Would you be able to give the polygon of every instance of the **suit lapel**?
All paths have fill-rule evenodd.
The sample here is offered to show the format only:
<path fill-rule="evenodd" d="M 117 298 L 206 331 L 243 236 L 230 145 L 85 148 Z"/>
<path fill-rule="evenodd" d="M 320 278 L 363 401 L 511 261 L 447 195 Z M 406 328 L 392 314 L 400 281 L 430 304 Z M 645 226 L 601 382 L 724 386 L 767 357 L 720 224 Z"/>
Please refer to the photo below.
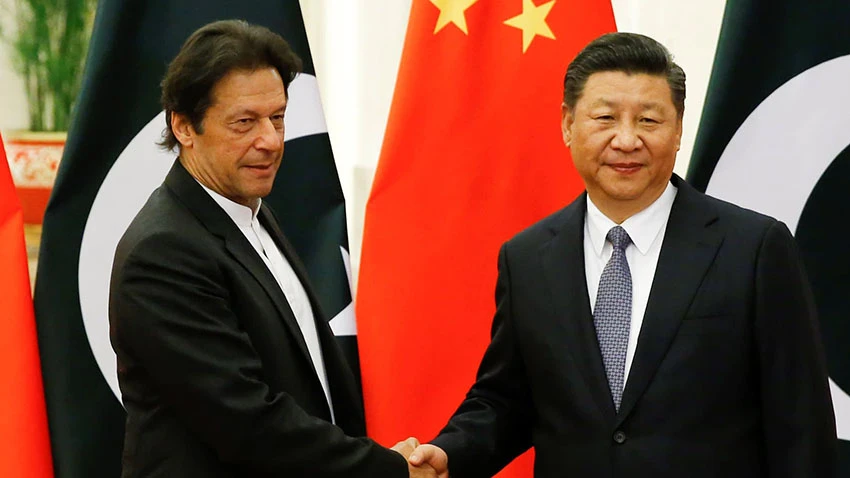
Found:
<path fill-rule="evenodd" d="M 271 299 L 302 353 L 315 375 L 316 371 L 300 328 L 290 306 L 277 281 L 255 250 L 237 228 L 238 235 L 232 234 L 225 238 L 225 244 L 227 249 L 235 259 L 243 265 L 254 277 Z"/>
<path fill-rule="evenodd" d="M 274 277 L 255 250 L 227 214 L 215 202 L 177 160 L 165 179 L 165 184 L 179 199 L 204 225 L 211 233 L 223 239 L 227 250 L 256 280 L 272 301 L 290 332 L 294 340 L 306 361 L 315 370 L 303 336 L 286 298 Z"/>
<path fill-rule="evenodd" d="M 554 237 L 541 248 L 542 265 L 554 307 L 556 320 L 555 326 L 556 340 L 566 345 L 566 350 L 574 359 L 591 393 L 594 401 L 607 422 L 613 420 L 615 411 L 604 368 L 593 322 L 589 303 L 585 270 L 583 236 L 586 207 L 586 193 L 575 201 L 562 212 L 564 220 L 557 229 L 553 229 Z"/>
<path fill-rule="evenodd" d="M 260 209 L 258 216 L 261 223 L 266 229 L 271 237 L 290 265 L 304 288 L 312 307 L 317 327 L 328 328 L 328 324 L 321 310 L 318 300 L 309 284 L 310 284 L 306 268 L 300 260 L 294 248 L 285 237 L 273 212 L 267 205 L 263 204 Z"/>
<path fill-rule="evenodd" d="M 309 298 L 320 343 L 337 424 L 351 434 L 360 435 L 366 434 L 363 428 L 363 413 L 358 396 L 351 369 L 345 360 L 318 299 L 311 286 L 306 268 L 299 258 L 295 250 L 282 231 L 272 210 L 263 203 L 259 213 L 259 219 L 294 270 Z"/>
<path fill-rule="evenodd" d="M 271 209 L 264 205 L 260 209 L 259 215 L 260 221 L 267 230 L 274 241 L 293 269 L 304 289 L 310 302 L 315 324 L 322 348 L 324 358 L 328 363 L 329 355 L 336 351 L 337 346 L 330 326 L 317 297 L 311 286 L 306 268 L 300 260 L 294 248 L 285 237 Z"/>
<path fill-rule="evenodd" d="M 668 222 L 633 361 L 618 416 L 618 426 L 632 410 L 647 388 L 670 346 L 698 288 L 713 261 L 724 237 L 716 225 L 717 217 L 705 198 L 676 175 L 672 181 L 678 190 Z"/>

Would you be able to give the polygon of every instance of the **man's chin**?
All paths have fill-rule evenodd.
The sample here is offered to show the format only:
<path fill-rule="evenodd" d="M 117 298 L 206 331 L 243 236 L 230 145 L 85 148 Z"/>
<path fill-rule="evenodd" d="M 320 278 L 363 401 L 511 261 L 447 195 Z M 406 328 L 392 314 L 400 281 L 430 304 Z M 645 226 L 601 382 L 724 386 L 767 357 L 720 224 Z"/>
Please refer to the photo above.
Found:
<path fill-rule="evenodd" d="M 616 201 L 632 201 L 640 198 L 645 189 L 631 182 L 621 182 L 618 184 L 609 185 L 603 189 L 608 197 Z"/>
<path fill-rule="evenodd" d="M 267 187 L 259 188 L 255 191 L 255 197 L 261 198 L 265 198 L 272 193 L 272 185 L 268 185 Z"/>

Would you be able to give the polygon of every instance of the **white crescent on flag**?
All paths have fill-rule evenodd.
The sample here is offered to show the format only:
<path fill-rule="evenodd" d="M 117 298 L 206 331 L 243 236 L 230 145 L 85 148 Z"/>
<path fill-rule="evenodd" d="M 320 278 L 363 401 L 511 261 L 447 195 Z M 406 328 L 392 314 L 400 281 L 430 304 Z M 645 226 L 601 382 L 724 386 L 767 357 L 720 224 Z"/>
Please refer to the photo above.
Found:
<path fill-rule="evenodd" d="M 720 157 L 707 186 L 706 193 L 774 217 L 784 222 L 791 231 L 795 231 L 807 201 L 822 175 L 834 160 L 850 143 L 850 89 L 847 85 L 850 77 L 850 54 L 821 63 L 795 76 L 769 95 L 748 117 L 740 126 Z M 850 395 L 830 379 L 830 386 L 834 406 L 838 439 L 850 440 Z"/>

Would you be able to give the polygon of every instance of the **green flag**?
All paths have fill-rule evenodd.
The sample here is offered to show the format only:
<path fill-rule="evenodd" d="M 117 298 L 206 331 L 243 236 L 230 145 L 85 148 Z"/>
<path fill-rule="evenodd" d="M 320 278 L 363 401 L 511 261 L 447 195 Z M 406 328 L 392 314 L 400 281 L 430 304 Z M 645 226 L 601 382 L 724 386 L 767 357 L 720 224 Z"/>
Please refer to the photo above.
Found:
<path fill-rule="evenodd" d="M 706 101 L 688 176 L 690 182 L 709 194 L 776 217 L 786 223 L 795 235 L 814 291 L 827 358 L 839 440 L 839 476 L 850 476 L 850 299 L 850 249 L 843 244 L 843 237 L 850 237 L 850 227 L 840 218 L 850 196 L 850 77 L 850 3 L 845 0 L 804 1 L 800 0 L 759 1 L 755 0 L 728 0 Z"/>
<path fill-rule="evenodd" d="M 119 400 L 115 357 L 109 344 L 107 312 L 108 290 L 112 259 L 117 242 L 150 193 L 161 183 L 176 156 L 155 146 L 166 124 L 159 104 L 160 82 L 168 64 L 188 36 L 200 26 L 216 20 L 237 18 L 267 27 L 283 36 L 303 60 L 304 72 L 290 85 L 286 124 L 286 149 L 272 194 L 264 200 L 275 210 L 283 229 L 305 263 L 323 309 L 358 375 L 355 327 L 350 290 L 344 201 L 319 100 L 315 74 L 298 2 L 294 0 L 236 2 L 221 0 L 194 1 L 188 0 L 101 0 L 95 21 L 81 93 L 53 191 L 45 216 L 35 296 L 36 315 L 55 470 L 58 477 L 102 477 L 119 475 L 125 413 Z"/>

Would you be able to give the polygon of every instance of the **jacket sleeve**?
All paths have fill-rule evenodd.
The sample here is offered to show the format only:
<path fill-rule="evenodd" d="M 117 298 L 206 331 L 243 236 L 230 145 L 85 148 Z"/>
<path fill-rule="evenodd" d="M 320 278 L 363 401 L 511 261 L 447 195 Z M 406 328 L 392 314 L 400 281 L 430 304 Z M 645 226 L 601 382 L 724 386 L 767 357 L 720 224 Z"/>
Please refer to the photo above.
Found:
<path fill-rule="evenodd" d="M 764 440 L 769 476 L 773 478 L 785 477 L 810 478 L 834 476 L 837 456 L 837 438 L 824 353 L 812 294 L 793 238 L 785 225 L 776 221 L 766 232 L 758 254 L 756 274 L 754 323 L 759 369 Z"/>
<path fill-rule="evenodd" d="M 247 334 L 240 330 L 237 316 L 230 308 L 229 293 L 224 272 L 204 247 L 175 232 L 149 235 L 138 243 L 116 263 L 110 294 L 111 339 L 120 359 L 123 353 L 144 375 L 144 379 L 154 387 L 162 403 L 169 408 L 224 461 L 283 476 L 348 477 L 407 477 L 407 465 L 401 455 L 380 446 L 370 439 L 348 437 L 337 426 L 307 414 L 287 393 L 272 393 L 263 379 L 263 366 Z"/>

